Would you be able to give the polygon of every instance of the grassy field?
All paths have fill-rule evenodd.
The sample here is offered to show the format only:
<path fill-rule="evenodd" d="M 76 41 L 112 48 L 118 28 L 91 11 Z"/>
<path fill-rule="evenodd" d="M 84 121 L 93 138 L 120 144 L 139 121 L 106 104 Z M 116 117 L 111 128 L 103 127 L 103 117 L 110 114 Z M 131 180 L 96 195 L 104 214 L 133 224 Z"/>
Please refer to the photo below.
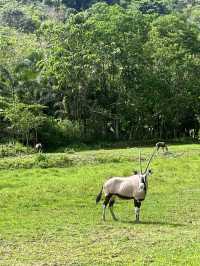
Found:
<path fill-rule="evenodd" d="M 49 162 L 54 162 L 64 155 L 58 154 L 47 154 L 48 163 L 31 169 L 23 169 L 23 164 L 19 167 L 20 160 L 36 161 L 35 155 L 30 157 L 1 159 L 0 164 L 14 169 L 0 170 L 0 265 L 20 265 L 29 266 L 52 265 L 56 266 L 69 265 L 99 266 L 122 265 L 199 265 L 200 255 L 200 146 L 195 145 L 170 146 L 170 152 L 165 154 L 161 152 L 157 155 L 152 164 L 153 175 L 149 178 L 149 191 L 141 210 L 141 224 L 134 224 L 134 210 L 132 201 L 118 201 L 115 207 L 115 212 L 119 219 L 117 222 L 113 222 L 109 212 L 107 212 L 107 222 L 102 222 L 101 217 L 101 204 L 95 205 L 95 199 L 103 181 L 111 175 L 129 175 L 134 169 L 138 169 L 138 149 L 105 150 L 82 152 L 67 155 L 70 163 L 66 159 L 66 169 L 63 161 L 62 168 L 53 168 Z M 143 165 L 152 148 L 143 148 Z M 43 166 L 51 168 L 44 169 Z"/>

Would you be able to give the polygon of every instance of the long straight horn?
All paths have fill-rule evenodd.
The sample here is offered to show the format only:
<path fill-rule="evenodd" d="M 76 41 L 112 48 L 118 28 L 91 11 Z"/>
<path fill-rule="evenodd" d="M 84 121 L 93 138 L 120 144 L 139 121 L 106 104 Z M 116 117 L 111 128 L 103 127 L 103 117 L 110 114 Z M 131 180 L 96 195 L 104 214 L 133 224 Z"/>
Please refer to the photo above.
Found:
<path fill-rule="evenodd" d="M 148 162 L 144 173 L 146 173 L 146 171 L 147 171 L 150 164 L 153 158 L 153 157 L 157 151 L 157 149 L 155 148 L 151 156 L 152 157 L 150 157 Z"/>
<path fill-rule="evenodd" d="M 141 175 L 142 173 L 142 169 L 141 156 L 141 151 L 139 151 L 139 156 L 140 170 Z"/>

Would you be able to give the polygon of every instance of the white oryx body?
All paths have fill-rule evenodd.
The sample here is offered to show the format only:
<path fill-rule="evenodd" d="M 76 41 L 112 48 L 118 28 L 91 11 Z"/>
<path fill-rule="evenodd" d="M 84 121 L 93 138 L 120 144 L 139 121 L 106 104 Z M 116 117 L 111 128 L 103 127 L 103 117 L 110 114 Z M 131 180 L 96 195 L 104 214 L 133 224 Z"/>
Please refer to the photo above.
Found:
<path fill-rule="evenodd" d="M 105 183 L 103 186 L 103 190 L 105 194 L 106 195 L 110 194 L 115 195 L 119 197 L 129 199 L 144 200 L 146 193 L 147 185 L 147 179 L 144 185 L 144 178 L 141 174 L 136 174 L 128 177 L 113 177 L 107 181 Z"/>

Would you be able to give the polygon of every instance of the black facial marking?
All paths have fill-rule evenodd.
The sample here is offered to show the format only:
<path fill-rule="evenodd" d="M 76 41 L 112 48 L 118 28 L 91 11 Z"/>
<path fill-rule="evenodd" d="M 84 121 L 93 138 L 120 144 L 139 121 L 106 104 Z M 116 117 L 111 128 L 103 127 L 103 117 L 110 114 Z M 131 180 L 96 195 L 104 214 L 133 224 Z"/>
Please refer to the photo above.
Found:
<path fill-rule="evenodd" d="M 146 194 L 147 188 L 146 181 L 144 177 L 142 177 L 141 181 L 144 185 L 144 190 Z"/>

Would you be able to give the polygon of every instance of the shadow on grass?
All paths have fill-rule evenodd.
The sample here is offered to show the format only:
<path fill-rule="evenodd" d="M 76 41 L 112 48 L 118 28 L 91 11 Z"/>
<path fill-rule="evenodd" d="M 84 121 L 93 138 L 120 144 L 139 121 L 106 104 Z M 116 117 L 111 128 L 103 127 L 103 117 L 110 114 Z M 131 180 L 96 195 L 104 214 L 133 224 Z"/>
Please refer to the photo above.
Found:
<path fill-rule="evenodd" d="M 187 226 L 184 224 L 176 223 L 172 223 L 160 221 L 141 221 L 138 223 L 134 221 L 128 221 L 120 220 L 122 221 L 118 221 L 122 223 L 132 224 L 141 225 L 141 224 L 150 225 L 163 225 L 176 227 Z"/>

